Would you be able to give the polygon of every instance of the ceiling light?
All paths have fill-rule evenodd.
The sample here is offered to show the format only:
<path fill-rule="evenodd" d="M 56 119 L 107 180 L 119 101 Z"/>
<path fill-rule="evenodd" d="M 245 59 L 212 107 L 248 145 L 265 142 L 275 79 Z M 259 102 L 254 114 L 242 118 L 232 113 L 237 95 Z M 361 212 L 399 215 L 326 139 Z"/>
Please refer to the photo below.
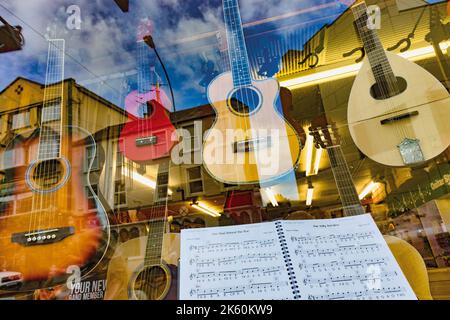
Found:
<path fill-rule="evenodd" d="M 191 203 L 191 206 L 204 213 L 213 217 L 220 217 L 221 215 L 220 213 L 210 208 L 209 208 L 204 205 L 197 202 L 198 203 Z"/>

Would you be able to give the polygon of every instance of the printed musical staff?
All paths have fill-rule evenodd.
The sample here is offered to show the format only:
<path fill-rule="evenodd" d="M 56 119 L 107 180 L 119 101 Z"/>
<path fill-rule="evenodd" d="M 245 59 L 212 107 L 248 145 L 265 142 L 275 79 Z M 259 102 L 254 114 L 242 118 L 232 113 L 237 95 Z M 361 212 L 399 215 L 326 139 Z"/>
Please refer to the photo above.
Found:
<path fill-rule="evenodd" d="M 413 292 L 377 227 L 369 214 L 335 219 L 311 220 L 292 220 L 224 227 L 182 230 L 181 237 L 180 279 L 180 299 L 328 299 L 332 300 L 345 299 L 416 299 Z"/>
<path fill-rule="evenodd" d="M 251 225 L 235 226 L 230 231 L 229 227 L 219 228 L 191 229 L 187 232 L 182 231 L 180 269 L 181 275 L 180 298 L 189 299 L 292 299 L 292 293 L 289 276 L 286 271 L 285 260 L 282 253 L 276 228 L 271 222 Z"/>
<path fill-rule="evenodd" d="M 370 215 L 362 215 L 345 218 L 305 223 L 305 221 L 284 221 L 284 227 L 286 240 L 290 250 L 290 255 L 298 283 L 302 285 L 304 299 L 380 299 L 389 298 L 396 299 L 415 298 L 413 293 Z"/>

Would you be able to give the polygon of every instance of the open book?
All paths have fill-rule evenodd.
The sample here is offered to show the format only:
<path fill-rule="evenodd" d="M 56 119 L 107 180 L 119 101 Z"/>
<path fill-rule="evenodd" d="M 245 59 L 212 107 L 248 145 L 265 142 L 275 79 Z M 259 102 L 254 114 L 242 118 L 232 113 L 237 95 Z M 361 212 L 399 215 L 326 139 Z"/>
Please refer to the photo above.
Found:
<path fill-rule="evenodd" d="M 244 225 L 182 230 L 181 237 L 180 280 L 179 299 L 417 299 L 372 218 L 369 214 L 361 215 L 335 219 L 307 220 L 290 220 Z"/>

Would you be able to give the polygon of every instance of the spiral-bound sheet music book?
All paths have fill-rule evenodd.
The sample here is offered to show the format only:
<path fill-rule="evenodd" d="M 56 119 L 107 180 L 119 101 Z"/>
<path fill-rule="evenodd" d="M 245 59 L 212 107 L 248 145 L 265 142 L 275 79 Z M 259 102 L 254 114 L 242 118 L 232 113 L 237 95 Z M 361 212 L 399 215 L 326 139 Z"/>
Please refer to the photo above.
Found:
<path fill-rule="evenodd" d="M 333 219 L 309 220 L 290 220 L 244 225 L 182 230 L 181 237 L 180 280 L 179 299 L 348 299 L 417 299 L 371 216 L 367 214 L 363 215 Z"/>

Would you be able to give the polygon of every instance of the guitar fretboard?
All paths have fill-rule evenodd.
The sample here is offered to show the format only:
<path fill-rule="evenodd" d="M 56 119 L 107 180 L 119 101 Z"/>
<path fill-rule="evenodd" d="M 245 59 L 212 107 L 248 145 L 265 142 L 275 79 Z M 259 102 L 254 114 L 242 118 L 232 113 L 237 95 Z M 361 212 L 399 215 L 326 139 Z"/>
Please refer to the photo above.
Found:
<path fill-rule="evenodd" d="M 38 160 L 58 158 L 60 154 L 62 116 L 63 90 L 64 62 L 65 39 L 54 39 L 49 41 L 46 75 L 42 113 L 41 116 L 41 128 L 38 152 Z"/>
<path fill-rule="evenodd" d="M 352 7 L 352 11 L 354 15 L 357 29 L 362 41 L 370 63 L 372 71 L 376 81 L 381 86 L 384 95 L 389 96 L 398 91 L 397 81 L 385 52 L 385 51 L 379 38 L 376 31 L 368 28 L 368 21 L 370 18 L 367 11 L 368 10 L 365 2 L 362 2 Z"/>
<path fill-rule="evenodd" d="M 327 147 L 327 149 L 333 174 L 338 190 L 340 198 L 342 203 L 345 216 L 349 216 L 353 215 L 364 214 L 365 212 L 364 208 L 361 206 L 358 194 L 355 188 L 351 174 L 341 148 L 339 145 Z"/>
<path fill-rule="evenodd" d="M 146 252 L 144 262 L 145 266 L 153 265 L 161 263 L 163 243 L 163 237 L 165 232 L 167 217 L 167 198 L 159 202 L 158 193 L 159 188 L 166 188 L 163 193 L 167 194 L 168 184 L 164 184 L 160 187 L 158 183 L 156 186 L 154 198 L 156 202 L 154 206 L 151 208 L 149 225 L 149 229 L 146 247 Z M 159 177 L 168 171 L 169 162 L 164 162 L 159 165 L 158 174 L 156 181 L 160 181 Z"/>
<path fill-rule="evenodd" d="M 223 0 L 223 6 L 226 29 L 231 68 L 233 79 L 233 83 L 235 87 L 240 87 L 250 85 L 252 82 L 249 63 L 243 30 L 241 17 L 240 14 L 238 0 Z"/>

